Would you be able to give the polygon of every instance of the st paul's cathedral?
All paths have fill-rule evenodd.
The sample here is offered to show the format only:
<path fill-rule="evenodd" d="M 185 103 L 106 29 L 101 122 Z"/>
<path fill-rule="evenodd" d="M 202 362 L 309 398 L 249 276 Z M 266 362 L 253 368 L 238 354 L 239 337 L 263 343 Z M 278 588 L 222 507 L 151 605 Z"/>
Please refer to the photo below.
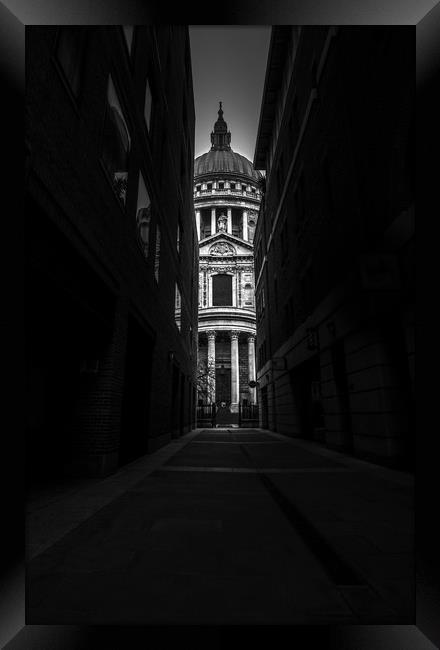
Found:
<path fill-rule="evenodd" d="M 231 134 L 223 117 L 221 101 L 218 116 L 211 134 L 211 150 L 196 158 L 194 169 L 194 201 L 199 244 L 199 332 L 198 355 L 199 390 L 198 399 L 199 404 L 214 404 L 229 408 L 231 413 L 238 413 L 239 404 L 246 405 L 255 404 L 257 399 L 255 387 L 250 387 L 249 382 L 255 381 L 255 346 L 256 324 L 255 314 L 253 240 L 261 197 L 259 182 L 262 176 L 247 158 L 233 151 L 231 147 Z"/>

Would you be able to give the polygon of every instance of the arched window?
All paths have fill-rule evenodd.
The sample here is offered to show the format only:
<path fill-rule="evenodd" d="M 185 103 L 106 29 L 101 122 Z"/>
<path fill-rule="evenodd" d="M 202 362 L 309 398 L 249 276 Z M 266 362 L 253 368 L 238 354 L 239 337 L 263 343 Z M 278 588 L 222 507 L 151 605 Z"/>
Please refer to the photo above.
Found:
<path fill-rule="evenodd" d="M 212 296 L 213 294 L 212 305 L 215 306 L 232 306 L 232 276 L 225 274 L 217 274 L 212 277 Z"/>

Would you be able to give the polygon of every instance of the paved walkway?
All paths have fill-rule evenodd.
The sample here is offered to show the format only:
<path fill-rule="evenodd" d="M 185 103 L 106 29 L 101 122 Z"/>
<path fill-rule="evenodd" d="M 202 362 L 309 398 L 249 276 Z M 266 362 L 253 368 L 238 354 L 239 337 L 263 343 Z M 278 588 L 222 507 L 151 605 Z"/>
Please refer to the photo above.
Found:
<path fill-rule="evenodd" d="M 414 622 L 413 479 L 410 475 L 351 458 L 306 441 L 294 440 L 268 431 L 235 429 L 195 430 L 153 454 L 128 465 L 107 479 L 74 482 L 55 491 L 32 495 L 27 508 L 27 624 L 95 624 L 99 625 L 180 624 L 410 624 Z"/>

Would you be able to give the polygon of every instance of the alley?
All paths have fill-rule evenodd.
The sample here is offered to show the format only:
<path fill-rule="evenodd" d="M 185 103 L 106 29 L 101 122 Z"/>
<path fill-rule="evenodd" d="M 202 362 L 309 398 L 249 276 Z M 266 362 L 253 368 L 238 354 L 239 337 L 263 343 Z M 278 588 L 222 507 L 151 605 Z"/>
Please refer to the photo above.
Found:
<path fill-rule="evenodd" d="M 216 429 L 196 429 L 166 446 L 119 469 L 112 477 L 66 483 L 62 489 L 31 495 L 27 507 L 27 624 L 246 624 L 401 623 L 412 621 L 414 606 L 413 509 L 413 477 L 330 450 L 312 442 L 290 438 L 261 429 Z"/>

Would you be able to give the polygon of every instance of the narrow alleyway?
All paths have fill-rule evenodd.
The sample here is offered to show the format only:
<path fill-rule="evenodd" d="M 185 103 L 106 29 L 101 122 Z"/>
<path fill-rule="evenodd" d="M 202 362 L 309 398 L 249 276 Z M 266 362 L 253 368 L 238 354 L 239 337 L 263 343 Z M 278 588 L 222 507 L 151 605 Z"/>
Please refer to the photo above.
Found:
<path fill-rule="evenodd" d="M 413 516 L 413 478 L 408 474 L 391 470 L 325 449 L 314 443 L 294 439 L 259 429 L 197 429 L 158 451 L 129 464 L 107 479 L 72 483 L 52 493 L 31 495 L 27 508 L 27 624 L 241 624 L 410 623 L 414 620 Z"/>

